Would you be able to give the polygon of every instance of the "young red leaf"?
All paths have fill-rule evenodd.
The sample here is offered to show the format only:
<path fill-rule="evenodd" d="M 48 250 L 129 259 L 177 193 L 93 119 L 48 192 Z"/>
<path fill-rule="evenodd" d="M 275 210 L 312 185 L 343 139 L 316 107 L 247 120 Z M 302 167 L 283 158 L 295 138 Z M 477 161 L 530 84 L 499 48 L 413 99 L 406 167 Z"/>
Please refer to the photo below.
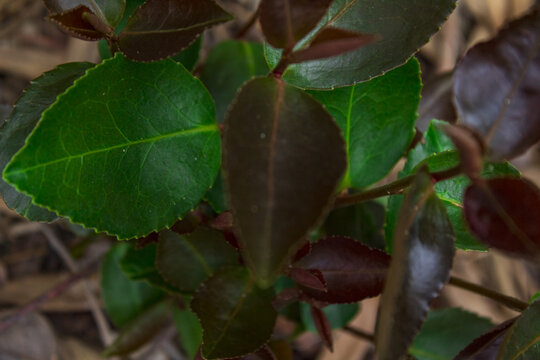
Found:
<path fill-rule="evenodd" d="M 466 191 L 464 198 L 464 214 L 470 229 L 481 241 L 490 246 L 508 253 L 528 258 L 540 259 L 540 192 L 536 186 L 526 180 L 515 178 L 495 178 L 472 184 Z"/>
<path fill-rule="evenodd" d="M 324 276 L 320 270 L 316 269 L 312 269 L 306 270 L 307 269 L 297 268 L 293 267 L 290 271 L 290 277 L 297 283 L 303 286 L 320 291 L 327 292 L 327 285 Z"/>
<path fill-rule="evenodd" d="M 296 43 L 310 32 L 318 23 L 326 13 L 333 0 L 262 0 L 260 7 L 260 21 L 263 32 L 267 41 L 274 47 L 292 49 Z"/>
<path fill-rule="evenodd" d="M 493 159 L 497 160 L 515 157 L 540 140 L 540 8 L 530 14 L 513 22 L 491 41 L 477 45 L 468 52 L 456 70 L 454 84 L 454 98 L 461 124 L 475 128 L 486 140 L 488 155 Z"/>
<path fill-rule="evenodd" d="M 152 61 L 165 58 L 179 52 L 188 46 L 206 29 L 217 24 L 231 20 L 232 16 L 225 11 L 212 0 L 149 0 L 138 8 L 129 20 L 125 28 L 119 36 L 119 48 L 129 58 L 140 61 Z"/>
<path fill-rule="evenodd" d="M 221 232 L 201 227 L 191 234 L 181 236 L 171 231 L 165 231 L 161 233 L 156 258 L 156 267 L 163 278 L 168 282 L 183 291 L 193 292 L 199 287 L 202 282 L 217 270 L 224 267 L 238 265 L 238 256 L 236 251 L 227 244 Z"/>
<path fill-rule="evenodd" d="M 280 292 L 272 302 L 273 306 L 276 310 L 279 310 L 296 301 L 300 299 L 301 293 L 300 289 L 295 288 L 287 288 Z"/>
<path fill-rule="evenodd" d="M 203 329 L 203 337 L 202 354 L 206 360 L 238 357 L 243 356 L 257 350 L 267 342 L 272 333 L 277 315 L 272 305 L 274 294 L 273 288 L 261 289 L 251 280 L 248 271 L 244 268 L 236 267 L 220 271 L 203 283 L 195 295 L 191 303 L 191 308 L 199 318 Z"/>
<path fill-rule="evenodd" d="M 126 4 L 126 0 L 44 0 L 45 4 L 50 11 L 57 14 L 63 13 L 82 5 L 88 8 L 100 19 L 105 23 L 114 26 L 122 19 Z"/>
<path fill-rule="evenodd" d="M 291 54 L 289 58 L 289 63 L 292 64 L 299 63 L 307 61 L 327 58 L 343 54 L 360 48 L 373 42 L 377 39 L 377 35 L 372 35 L 359 33 L 332 27 L 327 27 L 318 34 L 311 43 L 308 48 L 296 51 Z"/>
<path fill-rule="evenodd" d="M 294 267 L 308 270 L 319 269 L 326 282 L 327 291 L 319 291 L 302 286 L 303 292 L 308 296 L 319 301 L 330 303 L 347 303 L 360 301 L 366 298 L 379 295 L 383 289 L 385 276 L 390 262 L 390 257 L 382 251 L 370 248 L 365 245 L 350 238 L 338 236 L 323 239 L 313 245 L 311 253 L 294 264 Z"/>
<path fill-rule="evenodd" d="M 504 338 L 508 330 L 517 318 L 513 318 L 495 327 L 486 333 L 477 338 L 461 351 L 453 360 L 469 360 L 473 359 L 478 360 L 488 360 L 496 358 Z"/>
<path fill-rule="evenodd" d="M 333 351 L 333 340 L 330 323 L 328 319 L 324 313 L 321 309 L 315 306 L 311 306 L 311 314 L 315 325 L 324 343 L 330 351 Z"/>
<path fill-rule="evenodd" d="M 477 179 L 483 170 L 484 165 L 483 160 L 483 155 L 484 151 L 483 142 L 480 136 L 470 129 L 463 126 L 455 125 L 453 126 L 444 126 L 443 130 L 452 141 L 458 150 L 460 159 L 460 165 L 465 175 L 466 175 L 471 179 Z"/>
<path fill-rule="evenodd" d="M 223 139 L 223 162 L 225 186 L 234 218 L 236 231 L 243 251 L 245 261 L 261 285 L 268 286 L 290 261 L 304 243 L 307 234 L 325 212 L 331 202 L 339 180 L 346 168 L 346 156 L 343 139 L 340 130 L 325 109 L 310 96 L 297 88 L 275 78 L 255 78 L 247 83 L 239 92 L 226 118 Z"/>
<path fill-rule="evenodd" d="M 108 32 L 107 25 L 100 20 L 88 7 L 82 5 L 75 8 L 59 14 L 50 15 L 48 18 L 70 34 L 75 37 L 85 40 L 98 40 L 104 37 L 107 32 Z M 88 17 L 93 17 L 94 23 L 96 23 L 97 28 L 91 24 Z M 109 32 L 114 32 L 111 28 Z"/>
<path fill-rule="evenodd" d="M 425 168 L 421 168 L 403 201 L 395 230 L 393 251 L 379 310 L 376 335 L 376 346 L 379 360 L 396 360 L 405 355 L 416 334 L 420 329 L 429 308 L 429 304 L 438 294 L 443 285 L 448 281 L 454 253 L 454 237 L 452 227 L 444 206 L 435 193 L 431 179 Z"/>

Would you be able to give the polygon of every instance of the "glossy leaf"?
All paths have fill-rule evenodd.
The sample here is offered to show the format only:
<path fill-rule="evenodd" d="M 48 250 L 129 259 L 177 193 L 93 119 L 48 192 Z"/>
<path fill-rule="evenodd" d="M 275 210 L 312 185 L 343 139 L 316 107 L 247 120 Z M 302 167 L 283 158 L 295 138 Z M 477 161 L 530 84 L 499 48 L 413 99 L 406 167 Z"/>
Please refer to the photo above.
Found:
<path fill-rule="evenodd" d="M 273 289 L 261 289 L 251 280 L 248 272 L 243 268 L 230 268 L 214 275 L 203 284 L 197 292 L 191 303 L 191 308 L 199 317 L 203 330 L 203 337 L 202 354 L 207 360 L 243 356 L 256 350 L 266 343 L 271 335 L 277 315 L 271 304 L 274 296 Z"/>
<path fill-rule="evenodd" d="M 120 261 L 129 249 L 129 244 L 117 244 L 110 249 L 103 262 L 101 272 L 101 291 L 107 313 L 109 317 L 117 327 L 122 327 L 132 320 L 146 309 L 162 299 L 164 295 L 162 292 L 141 281 L 135 281 L 131 280 L 124 275 L 120 267 Z"/>
<path fill-rule="evenodd" d="M 518 155 L 540 140 L 540 8 L 525 17 L 513 22 L 492 40 L 478 45 L 468 52 L 456 70 L 454 84 L 454 94 L 456 107 L 462 123 L 475 129 L 486 139 L 488 154 L 494 160 L 508 159 Z"/>
<path fill-rule="evenodd" d="M 453 102 L 453 72 L 448 72 L 436 76 L 426 82 L 422 89 L 422 96 L 419 104 L 418 115 L 418 119 L 416 125 L 420 131 L 425 132 L 433 119 L 438 119 L 450 123 L 455 123 L 457 119 L 456 111 Z"/>
<path fill-rule="evenodd" d="M 4 171 L 4 178 L 19 190 L 31 194 L 34 202 L 52 209 L 76 223 L 115 235 L 122 239 L 145 236 L 149 233 L 171 225 L 198 203 L 215 179 L 220 164 L 220 136 L 215 122 L 212 100 L 200 82 L 189 74 L 183 66 L 170 60 L 151 64 L 134 63 L 119 54 L 114 58 L 106 61 L 88 72 L 46 112 L 22 149 L 18 152 Z"/>
<path fill-rule="evenodd" d="M 75 80 L 83 75 L 90 68 L 95 65 L 90 63 L 72 63 L 62 65 L 51 71 L 45 73 L 30 84 L 16 104 L 10 116 L 0 129 L 0 171 L 3 171 L 10 160 L 24 145 L 27 137 L 33 130 L 40 119 L 43 112 L 56 101 L 57 96 L 61 94 L 72 85 Z M 0 178 L 0 193 L 8 206 L 32 221 L 54 221 L 58 216 L 44 208 L 32 204 L 31 198 L 17 191 Z"/>
<path fill-rule="evenodd" d="M 200 227 L 192 233 L 181 236 L 171 231 L 165 231 L 161 233 L 158 248 L 156 260 L 156 267 L 165 280 L 181 290 L 188 292 L 194 292 L 206 278 L 210 276 L 217 270 L 224 267 L 238 265 L 238 255 L 235 249 L 228 245 L 221 232 Z"/>
<path fill-rule="evenodd" d="M 126 4 L 126 0 L 43 0 L 49 10 L 54 13 L 62 13 L 82 5 L 90 9 L 94 13 L 109 24 L 109 25 L 114 26 L 121 20 Z"/>
<path fill-rule="evenodd" d="M 360 308 L 359 304 L 355 303 L 349 304 L 333 304 L 326 306 L 321 309 L 328 320 L 331 329 L 340 329 L 347 325 L 357 314 Z M 301 317 L 302 323 L 306 328 L 308 330 L 315 333 L 317 330 L 312 317 L 311 308 L 307 303 L 301 302 Z"/>
<path fill-rule="evenodd" d="M 516 319 L 514 318 L 499 325 L 477 338 L 463 349 L 453 360 L 490 360 L 495 359 L 503 341 L 505 335 Z"/>
<path fill-rule="evenodd" d="M 454 237 L 450 221 L 443 205 L 435 194 L 430 176 L 422 168 L 416 177 L 415 181 L 404 198 L 395 230 L 393 253 L 385 284 L 377 321 L 376 346 L 379 360 L 398 359 L 405 355 L 416 334 L 420 329 L 429 308 L 429 303 L 435 298 L 442 287 L 448 280 L 454 253 Z"/>
<path fill-rule="evenodd" d="M 509 329 L 499 351 L 497 359 L 504 360 L 531 360 L 540 358 L 540 301 L 535 301 L 523 312 Z"/>
<path fill-rule="evenodd" d="M 181 344 L 189 359 L 193 360 L 195 357 L 202 342 L 202 328 L 196 315 L 191 310 L 187 309 L 182 310 L 174 309 L 173 314 L 174 321 L 179 337 L 180 344 Z"/>
<path fill-rule="evenodd" d="M 216 110 L 218 123 L 222 123 L 228 108 L 237 93 L 239 88 L 247 81 L 256 76 L 263 76 L 269 73 L 269 69 L 264 57 L 262 45 L 258 43 L 254 43 L 242 41 L 223 41 L 211 50 L 206 59 L 201 72 L 201 80 L 206 86 L 212 95 L 216 104 Z"/>
<path fill-rule="evenodd" d="M 79 6 L 60 14 L 54 14 L 48 17 L 52 21 L 54 22 L 71 35 L 84 40 L 99 40 L 105 36 L 105 32 L 99 30 L 106 30 L 107 25 L 100 23 L 101 21 L 87 6 Z M 91 24 L 88 18 L 94 16 L 95 16 L 94 21 L 101 25 L 96 27 Z"/>
<path fill-rule="evenodd" d="M 310 91 L 311 95 L 324 105 L 337 122 L 344 135 L 348 158 L 348 169 L 343 182 L 343 187 L 354 187 L 363 188 L 376 182 L 388 174 L 397 162 L 404 154 L 413 137 L 418 105 L 420 98 L 421 85 L 419 65 L 415 58 L 406 64 L 382 76 L 367 82 L 349 87 L 336 89 L 329 91 Z"/>
<path fill-rule="evenodd" d="M 244 85 L 231 108 L 225 121 L 223 166 L 228 197 L 246 263 L 261 284 L 267 287 L 301 247 L 308 232 L 325 211 L 331 201 L 335 188 L 346 167 L 344 145 L 340 131 L 323 107 L 302 91 L 274 78 L 257 78 Z"/>
<path fill-rule="evenodd" d="M 124 327 L 113 343 L 104 351 L 103 355 L 108 357 L 113 356 L 123 356 L 128 355 L 141 347 L 150 341 L 158 333 L 166 327 L 170 322 L 170 305 L 166 301 L 153 306 L 138 316 L 131 322 Z"/>
<path fill-rule="evenodd" d="M 452 360 L 459 352 L 463 348 L 476 338 L 490 329 L 493 325 L 490 320 L 458 308 L 449 308 L 445 309 L 431 310 L 428 314 L 420 332 L 416 337 L 409 351 L 409 353 L 419 360 Z"/>
<path fill-rule="evenodd" d="M 285 80 L 300 87 L 320 89 L 347 86 L 375 77 L 406 62 L 438 29 L 440 24 L 448 17 L 455 5 L 455 0 L 440 0 L 434 1 L 428 0 L 412 1 L 392 0 L 388 1 L 370 0 L 334 0 L 329 11 L 313 31 L 297 48 L 304 48 L 312 38 L 326 26 L 330 26 L 356 32 L 380 35 L 380 40 L 354 51 L 330 58 L 303 63 L 290 66 L 283 76 Z M 266 46 L 267 59 L 273 67 L 277 64 L 281 55 L 279 51 Z"/>
<path fill-rule="evenodd" d="M 325 14 L 333 0 L 262 0 L 260 7 L 260 23 L 266 40 L 274 47 L 292 49 L 296 43 L 309 33 L 318 23 Z"/>
<path fill-rule="evenodd" d="M 205 194 L 204 200 L 208 202 L 214 211 L 219 214 L 226 212 L 228 208 L 225 197 L 223 181 L 223 177 L 221 171 L 220 171 L 211 189 Z"/>
<path fill-rule="evenodd" d="M 119 36 L 119 48 L 129 58 L 140 61 L 151 61 L 163 59 L 179 52 L 191 44 L 203 31 L 212 26 L 231 20 L 232 16 L 226 12 L 212 0 L 149 0 L 136 10 Z"/>
<path fill-rule="evenodd" d="M 328 319 L 323 311 L 319 308 L 314 306 L 310 306 L 312 319 L 314 324 L 326 347 L 332 351 L 333 349 L 333 339 L 330 324 Z"/>
<path fill-rule="evenodd" d="M 323 275 L 321 271 L 317 269 L 313 269 L 305 270 L 307 269 L 297 268 L 293 267 L 290 271 L 290 275 L 293 280 L 298 284 L 302 286 L 325 292 L 327 291 L 327 287 L 326 282 Z"/>
<path fill-rule="evenodd" d="M 331 303 L 340 303 L 357 302 L 369 297 L 377 296 L 381 293 L 390 260 L 389 256 L 382 251 L 369 248 L 365 245 L 350 238 L 337 236 L 323 239 L 313 245 L 310 254 L 295 263 L 294 266 L 308 270 L 320 270 L 326 282 L 327 291 L 322 291 L 309 288 L 301 288 L 305 294 L 319 301 Z"/>
<path fill-rule="evenodd" d="M 540 192 L 536 186 L 525 180 L 513 178 L 496 178 L 473 184 L 466 191 L 464 202 L 464 211 L 467 222 L 472 232 L 477 235 L 480 240 L 491 247 L 516 255 L 536 259 L 540 259 L 540 228 L 538 221 L 540 214 Z"/>

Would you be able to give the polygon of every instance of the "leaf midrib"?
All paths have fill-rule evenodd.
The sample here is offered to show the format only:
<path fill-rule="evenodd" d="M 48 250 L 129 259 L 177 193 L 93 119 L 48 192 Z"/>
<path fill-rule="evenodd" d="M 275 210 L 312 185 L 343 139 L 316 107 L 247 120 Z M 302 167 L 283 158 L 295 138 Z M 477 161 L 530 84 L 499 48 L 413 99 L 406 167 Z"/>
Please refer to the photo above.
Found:
<path fill-rule="evenodd" d="M 53 160 L 22 169 L 13 171 L 9 170 L 10 166 L 7 167 L 4 174 L 6 176 L 23 173 L 58 163 L 75 159 L 83 158 L 86 156 L 106 152 L 125 147 L 129 147 L 146 143 L 154 143 L 166 139 L 178 136 L 189 135 L 204 132 L 217 131 L 217 126 L 213 124 L 185 130 L 182 130 L 171 133 L 153 137 L 119 144 L 105 148 L 93 150 L 87 152 L 74 155 L 70 155 L 65 157 Z M 15 162 L 18 158 L 13 158 Z"/>
<path fill-rule="evenodd" d="M 186 27 L 180 28 L 160 30 L 145 30 L 131 31 L 127 30 L 123 31 L 121 37 L 137 35 L 144 35 L 165 34 L 169 34 L 179 32 L 187 31 L 200 28 L 205 27 L 218 23 L 228 21 L 232 17 L 228 16 L 226 17 L 222 17 L 191 25 Z"/>

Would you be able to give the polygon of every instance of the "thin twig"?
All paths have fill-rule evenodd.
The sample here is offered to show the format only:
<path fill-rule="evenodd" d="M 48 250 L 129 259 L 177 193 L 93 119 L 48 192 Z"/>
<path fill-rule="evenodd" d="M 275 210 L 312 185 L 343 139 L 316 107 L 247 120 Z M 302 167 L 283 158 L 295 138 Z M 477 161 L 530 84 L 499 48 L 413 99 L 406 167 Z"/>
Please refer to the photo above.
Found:
<path fill-rule="evenodd" d="M 342 196 L 337 198 L 334 204 L 334 208 L 346 207 L 370 200 L 376 199 L 385 196 L 400 194 L 412 184 L 416 176 L 415 175 L 411 175 L 395 181 L 391 183 L 359 193 Z M 429 174 L 435 182 L 446 180 L 454 177 L 460 175 L 462 172 L 460 165 L 446 170 Z"/>
<path fill-rule="evenodd" d="M 460 288 L 483 296 L 491 299 L 511 309 L 516 311 L 521 312 L 528 308 L 528 304 L 518 299 L 505 295 L 493 290 L 484 287 L 480 285 L 475 284 L 459 278 L 451 277 L 449 283 L 449 284 Z"/>
<path fill-rule="evenodd" d="M 343 330 L 357 337 L 373 343 L 375 342 L 375 336 L 372 334 L 365 332 L 364 331 L 347 325 L 348 326 L 343 327 Z"/>
<path fill-rule="evenodd" d="M 66 291 L 80 280 L 89 276 L 99 269 L 99 262 L 94 262 L 81 271 L 74 274 L 69 278 L 50 289 L 27 304 L 14 313 L 5 317 L 0 320 L 0 333 L 17 322 L 21 317 L 34 311 L 46 302 L 57 297 Z"/>
<path fill-rule="evenodd" d="M 248 21 L 242 27 L 236 34 L 235 37 L 236 39 L 240 39 L 244 37 L 256 22 L 258 20 L 260 13 L 261 6 L 259 5 Z"/>

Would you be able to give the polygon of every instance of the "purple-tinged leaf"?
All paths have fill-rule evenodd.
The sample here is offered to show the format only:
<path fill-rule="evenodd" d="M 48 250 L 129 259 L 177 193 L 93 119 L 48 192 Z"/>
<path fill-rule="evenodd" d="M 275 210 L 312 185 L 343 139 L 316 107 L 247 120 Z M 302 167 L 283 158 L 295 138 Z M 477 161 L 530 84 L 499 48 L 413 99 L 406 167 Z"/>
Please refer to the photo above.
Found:
<path fill-rule="evenodd" d="M 468 176 L 471 179 L 477 179 L 483 170 L 484 164 L 483 160 L 484 150 L 484 146 L 482 138 L 474 131 L 464 126 L 457 125 L 451 126 L 450 125 L 442 127 L 446 134 L 452 141 L 456 147 L 459 153 L 460 162 L 460 166 L 464 174 Z"/>
<path fill-rule="evenodd" d="M 302 295 L 300 290 L 296 288 L 287 288 L 280 292 L 272 302 L 273 306 L 276 310 L 280 310 L 298 300 L 299 300 L 300 296 Z"/>
<path fill-rule="evenodd" d="M 516 320 L 518 318 L 514 318 L 495 327 L 486 333 L 477 338 L 461 351 L 453 360 L 491 360 L 496 358 L 502 343 L 507 332 Z"/>
<path fill-rule="evenodd" d="M 296 43 L 309 33 L 318 23 L 326 13 L 333 0 L 262 0 L 260 7 L 260 21 L 263 32 L 267 41 L 273 46 L 277 48 L 281 48 L 292 49 Z"/>
<path fill-rule="evenodd" d="M 289 60 L 289 64 L 301 63 L 307 61 L 327 58 L 343 54 L 351 51 L 356 50 L 377 40 L 377 36 L 350 31 L 332 27 L 328 27 L 321 31 L 314 39 L 311 43 L 308 48 L 296 51 L 291 54 Z"/>
<path fill-rule="evenodd" d="M 443 285 L 448 281 L 454 253 L 454 237 L 452 227 L 444 206 L 435 193 L 432 181 L 425 168 L 421 168 L 414 182 L 403 201 L 395 231 L 393 253 L 385 284 L 378 316 L 376 336 L 376 346 L 379 360 L 396 360 L 405 355 L 416 334 L 420 329 L 429 308 L 429 304 L 438 294 Z"/>
<path fill-rule="evenodd" d="M 232 16 L 226 12 L 212 0 L 149 0 L 136 10 L 119 36 L 119 48 L 127 57 L 139 61 L 153 61 L 163 59 L 181 51 L 188 46 L 205 30 L 211 26 L 231 20 Z"/>
<path fill-rule="evenodd" d="M 74 37 L 89 41 L 98 40 L 104 37 L 106 33 L 108 33 L 107 25 L 102 22 L 87 6 L 79 6 L 75 8 L 59 14 L 50 15 L 48 18 Z M 96 23 L 95 27 L 92 23 Z M 93 19 L 89 20 L 91 16 Z M 112 28 L 110 32 L 113 32 Z"/>
<path fill-rule="evenodd" d="M 315 306 L 311 306 L 311 314 L 316 328 L 324 343 L 326 347 L 327 346 L 330 351 L 333 351 L 333 340 L 331 328 L 329 321 L 324 312 L 320 308 Z"/>
<path fill-rule="evenodd" d="M 448 72 L 436 76 L 430 80 L 427 81 L 422 88 L 421 98 L 418 110 L 418 119 L 415 126 L 422 132 L 426 132 L 430 123 L 434 119 L 444 120 L 449 123 L 454 124 L 457 118 L 455 107 L 452 101 L 453 99 L 453 72 Z"/>
<path fill-rule="evenodd" d="M 244 260 L 259 283 L 268 287 L 304 244 L 306 235 L 326 211 L 331 201 L 340 178 L 346 169 L 345 145 L 339 129 L 327 111 L 309 95 L 279 79 L 271 78 L 255 78 L 246 84 L 239 92 L 226 118 L 223 140 L 223 162 L 225 186 L 234 217 L 236 232 L 243 250 Z"/>
<path fill-rule="evenodd" d="M 181 235 L 171 231 L 165 231 L 161 233 L 157 251 L 156 261 L 155 265 L 161 276 L 169 283 L 183 291 L 194 292 L 206 278 L 210 276 L 217 270 L 224 267 L 238 265 L 238 254 L 232 247 L 227 244 L 221 232 L 201 227 L 191 234 Z"/>
<path fill-rule="evenodd" d="M 467 53 L 455 72 L 454 89 L 455 102 L 461 123 L 474 128 L 485 138 L 488 156 L 492 159 L 499 160 L 515 157 L 540 140 L 540 8 L 528 15 L 511 23 L 507 28 L 503 30 L 491 41 L 477 45 Z"/>
<path fill-rule="evenodd" d="M 81 5 L 86 6 L 93 13 L 103 21 L 111 26 L 115 26 L 122 18 L 126 4 L 126 0 L 44 0 L 45 4 L 50 11 L 57 14 L 62 13 L 75 8 Z"/>
<path fill-rule="evenodd" d="M 290 271 L 290 277 L 297 283 L 303 286 L 320 291 L 327 292 L 327 285 L 324 276 L 320 270 L 316 269 L 305 269 L 292 267 Z"/>
<path fill-rule="evenodd" d="M 191 308 L 199 318 L 203 329 L 203 337 L 202 354 L 206 360 L 229 358 L 244 356 L 255 351 L 265 344 L 271 336 L 277 315 L 272 305 L 274 294 L 273 288 L 261 289 L 256 285 L 245 268 L 236 267 L 220 271 L 203 283 L 195 295 L 191 303 Z"/>
<path fill-rule="evenodd" d="M 124 356 L 131 353 L 147 343 L 161 330 L 171 323 L 170 305 L 166 302 L 162 302 L 153 306 L 144 312 L 124 327 L 114 342 L 104 352 L 103 356 Z"/>
<path fill-rule="evenodd" d="M 540 359 L 540 300 L 534 302 L 525 310 L 522 313 L 508 330 L 499 351 L 497 359 L 504 360 L 527 360 Z"/>
<path fill-rule="evenodd" d="M 350 238 L 342 236 L 336 236 L 323 239 L 313 245 L 311 253 L 293 265 L 294 267 L 309 270 L 318 269 L 322 274 L 327 284 L 327 292 L 303 287 L 302 289 L 305 294 L 314 299 L 328 303 L 347 303 L 360 301 L 366 298 L 379 295 L 382 291 L 390 259 L 386 253 L 369 247 Z"/>
<path fill-rule="evenodd" d="M 482 242 L 492 247 L 514 255 L 535 259 L 540 259 L 540 192 L 536 186 L 524 179 L 512 178 L 494 178 L 472 184 L 466 191 L 464 198 L 464 214 L 470 229 Z"/>

